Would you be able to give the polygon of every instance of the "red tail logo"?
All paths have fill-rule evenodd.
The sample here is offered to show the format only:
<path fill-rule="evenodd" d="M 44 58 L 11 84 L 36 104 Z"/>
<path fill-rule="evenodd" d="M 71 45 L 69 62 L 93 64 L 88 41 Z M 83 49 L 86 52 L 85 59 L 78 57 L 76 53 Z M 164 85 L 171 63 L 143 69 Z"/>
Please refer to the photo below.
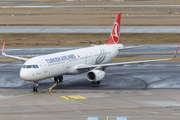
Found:
<path fill-rule="evenodd" d="M 118 44 L 119 42 L 119 37 L 120 25 L 121 17 L 121 13 L 117 13 L 117 14 L 114 24 L 111 34 L 111 35 L 107 44 Z"/>

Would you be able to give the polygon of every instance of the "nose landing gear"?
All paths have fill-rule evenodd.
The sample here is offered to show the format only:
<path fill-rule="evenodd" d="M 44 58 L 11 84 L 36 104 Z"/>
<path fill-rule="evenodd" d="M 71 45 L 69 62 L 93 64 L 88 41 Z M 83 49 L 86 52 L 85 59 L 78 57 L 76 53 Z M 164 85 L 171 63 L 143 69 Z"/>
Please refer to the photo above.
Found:
<path fill-rule="evenodd" d="M 34 92 L 38 92 L 38 86 L 39 82 L 38 81 L 34 82 L 35 84 L 35 85 L 33 89 Z"/>

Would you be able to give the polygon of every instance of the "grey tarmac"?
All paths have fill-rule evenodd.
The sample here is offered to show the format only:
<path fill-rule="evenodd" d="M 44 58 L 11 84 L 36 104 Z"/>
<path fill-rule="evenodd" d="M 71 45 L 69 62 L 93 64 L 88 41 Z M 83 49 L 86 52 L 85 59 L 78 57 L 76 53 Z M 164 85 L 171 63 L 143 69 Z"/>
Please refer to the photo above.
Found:
<path fill-rule="evenodd" d="M 0 26 L 0 33 L 111 33 L 112 29 L 112 26 Z M 122 33 L 180 33 L 180 26 L 121 26 L 120 31 Z"/>
<path fill-rule="evenodd" d="M 131 65 L 127 65 L 120 67 L 108 67 L 106 70 L 107 76 L 102 80 L 100 84 L 93 84 L 89 82 L 86 78 L 86 73 L 84 73 L 76 75 L 64 75 L 64 82 L 58 86 L 54 87 L 56 89 L 73 89 L 92 90 L 90 89 L 99 90 L 127 90 L 125 89 L 132 90 L 137 90 L 158 89 L 179 89 L 180 87 L 180 82 L 179 78 L 180 76 L 179 71 L 180 63 L 172 62 L 174 63 L 168 62 L 162 62 L 164 63 L 158 62 L 154 62 L 152 63 L 147 63 L 143 65 L 135 64 Z M 19 71 L 23 64 L 23 62 L 0 62 L 0 88 L 7 89 L 32 89 L 35 83 L 31 82 L 27 82 L 22 80 L 19 76 Z M 42 80 L 39 85 L 39 89 L 46 89 L 50 87 L 54 84 L 54 80 L 52 79 L 45 79 L 47 80 Z"/>
<path fill-rule="evenodd" d="M 118 117 L 127 117 L 128 120 L 167 120 L 171 119 L 176 120 L 180 120 L 180 90 L 179 70 L 180 64 L 178 63 L 150 63 L 142 65 L 129 65 L 121 67 L 109 67 L 107 70 L 107 77 L 98 84 L 93 84 L 87 81 L 85 72 L 84 74 L 69 76 L 71 75 L 65 75 L 62 83 L 55 85 L 52 79 L 48 79 L 44 81 L 40 81 L 39 88 L 39 92 L 35 93 L 32 92 L 33 83 L 24 81 L 19 78 L 19 70 L 23 63 L 21 62 L 0 62 L 0 88 L 0 120 L 15 120 L 13 119 L 23 120 L 41 119 L 46 120 L 52 119 L 71 120 L 85 120 L 89 117 L 99 117 L 99 120 L 106 120 L 104 119 L 114 120 Z"/>

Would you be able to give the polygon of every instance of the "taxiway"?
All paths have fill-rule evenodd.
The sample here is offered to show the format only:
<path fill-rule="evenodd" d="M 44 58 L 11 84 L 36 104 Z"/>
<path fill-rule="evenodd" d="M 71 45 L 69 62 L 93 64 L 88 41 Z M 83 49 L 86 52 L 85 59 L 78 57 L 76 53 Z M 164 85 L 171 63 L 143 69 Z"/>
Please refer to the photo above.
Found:
<path fill-rule="evenodd" d="M 179 112 L 180 108 L 180 94 L 179 90 L 180 88 L 179 71 L 180 63 L 150 63 L 142 65 L 129 65 L 121 67 L 109 67 L 107 70 L 107 77 L 98 84 L 93 84 L 87 81 L 86 74 L 74 75 L 73 76 L 67 75 L 64 76 L 64 81 L 56 85 L 51 78 L 44 81 L 40 81 L 39 88 L 39 92 L 35 93 L 32 92 L 33 83 L 24 81 L 19 78 L 19 70 L 23 63 L 21 62 L 1 62 L 0 65 L 0 103 L 0 119 L 2 120 L 27 119 L 25 120 L 38 119 L 48 120 L 50 119 L 73 120 L 84 120 L 90 117 L 97 117 L 101 120 L 107 119 L 114 120 L 118 117 L 125 117 L 129 120 L 131 119 L 136 120 L 142 120 L 146 119 L 151 120 L 167 120 L 171 119 L 175 120 L 179 120 L 180 116 Z"/>
<path fill-rule="evenodd" d="M 110 33 L 112 29 L 112 26 L 77 26 L 0 26 L 0 33 Z M 122 33 L 180 33 L 180 27 L 178 26 L 121 26 L 120 31 Z"/>
<path fill-rule="evenodd" d="M 135 64 L 131 65 L 127 65 L 120 67 L 108 67 L 106 71 L 107 72 L 107 76 L 102 80 L 100 84 L 93 84 L 89 82 L 86 78 L 86 73 L 81 74 L 77 75 L 64 75 L 64 83 L 60 84 L 60 85 L 55 87 L 55 89 L 73 89 L 92 90 L 90 89 L 97 90 L 127 90 L 125 89 L 132 90 L 137 90 L 158 89 L 179 89 L 180 87 L 180 82 L 179 78 L 180 76 L 179 72 L 180 72 L 179 66 L 180 68 L 180 63 L 175 63 L 165 62 L 161 63 L 159 62 L 157 63 L 147 63 L 143 65 Z M 23 62 L 1 62 L 0 65 L 0 77 L 1 75 L 0 82 L 0 88 L 7 89 L 30 89 L 31 92 L 32 87 L 33 89 L 34 83 L 32 82 L 27 82 L 22 80 L 19 76 L 19 71 L 23 64 Z M 46 89 L 53 85 L 54 83 L 53 79 L 49 79 L 41 81 L 40 80 L 39 89 Z"/>

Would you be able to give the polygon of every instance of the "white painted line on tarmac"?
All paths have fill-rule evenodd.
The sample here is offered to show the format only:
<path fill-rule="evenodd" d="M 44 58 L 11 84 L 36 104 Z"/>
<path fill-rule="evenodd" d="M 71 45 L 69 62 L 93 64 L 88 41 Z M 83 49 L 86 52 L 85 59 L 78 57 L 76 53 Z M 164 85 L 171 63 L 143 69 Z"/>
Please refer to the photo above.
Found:
<path fill-rule="evenodd" d="M 6 64 L 0 64 L 0 66 L 4 66 L 8 64 Z"/>

